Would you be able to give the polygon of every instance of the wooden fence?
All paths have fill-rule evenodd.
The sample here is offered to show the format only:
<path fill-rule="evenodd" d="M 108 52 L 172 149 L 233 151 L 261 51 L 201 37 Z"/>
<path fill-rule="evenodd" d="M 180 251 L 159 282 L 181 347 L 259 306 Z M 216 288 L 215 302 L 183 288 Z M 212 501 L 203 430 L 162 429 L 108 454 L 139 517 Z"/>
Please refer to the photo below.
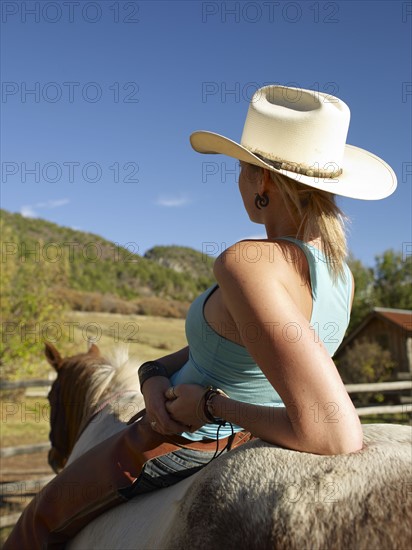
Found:
<path fill-rule="evenodd" d="M 385 392 L 398 393 L 404 390 L 412 390 L 412 380 L 408 381 L 400 381 L 377 383 L 353 384 L 346 384 L 345 387 L 349 394 L 358 393 L 378 393 Z M 368 407 L 361 407 L 356 409 L 358 416 L 389 414 L 406 414 L 412 412 L 412 399 L 411 402 L 397 405 L 376 405 Z"/>
<path fill-rule="evenodd" d="M 5 483 L 1 483 L 1 491 L 0 498 L 3 499 L 14 496 L 21 496 L 34 493 L 38 491 L 55 476 L 53 475 L 34 479 Z M 362 384 L 352 384 L 344 385 L 349 393 L 386 392 L 397 393 L 407 390 L 412 390 L 412 381 L 397 381 L 393 382 Z M 412 412 L 412 402 L 399 405 L 389 405 L 365 407 L 361 407 L 356 409 L 358 416 L 388 414 L 408 414 Z M 0 457 L 4 458 L 22 454 L 29 454 L 50 449 L 50 443 L 40 443 L 40 444 L 17 446 L 0 449 Z M 51 380 L 27 380 L 29 381 L 9 382 L 1 382 L 0 389 L 11 390 L 20 388 L 41 387 L 50 387 Z M 0 528 L 11 526 L 15 524 L 20 514 L 21 513 L 0 517 Z"/>

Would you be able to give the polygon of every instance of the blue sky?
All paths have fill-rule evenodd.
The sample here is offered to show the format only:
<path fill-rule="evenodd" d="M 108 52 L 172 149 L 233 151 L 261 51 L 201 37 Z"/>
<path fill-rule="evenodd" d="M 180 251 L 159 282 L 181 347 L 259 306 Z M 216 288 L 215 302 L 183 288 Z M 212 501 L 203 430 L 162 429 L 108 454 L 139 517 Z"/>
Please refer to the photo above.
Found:
<path fill-rule="evenodd" d="M 239 141 L 250 98 L 255 89 L 270 82 L 334 93 L 350 105 L 352 118 L 347 142 L 365 148 L 386 160 L 398 175 L 398 189 L 388 200 L 368 202 L 340 198 L 339 203 L 351 220 L 349 250 L 367 265 L 373 265 L 374 257 L 390 247 L 411 254 L 411 107 L 412 101 L 411 48 L 412 2 L 384 1 L 296 2 L 106 1 L 70 1 L 2 2 L 1 75 L 2 79 L 1 126 L 2 208 L 100 235 L 122 245 L 129 243 L 141 254 L 154 245 L 181 245 L 216 253 L 241 238 L 263 236 L 263 228 L 249 221 L 237 190 L 237 161 L 220 156 L 201 156 L 190 149 L 189 134 L 205 128 Z"/>

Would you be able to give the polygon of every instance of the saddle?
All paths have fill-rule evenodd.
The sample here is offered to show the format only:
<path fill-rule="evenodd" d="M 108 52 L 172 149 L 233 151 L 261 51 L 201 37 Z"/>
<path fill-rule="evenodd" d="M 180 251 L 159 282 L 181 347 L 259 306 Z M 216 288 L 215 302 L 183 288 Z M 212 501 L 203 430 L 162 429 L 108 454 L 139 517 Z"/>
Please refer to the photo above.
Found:
<path fill-rule="evenodd" d="M 63 549 L 66 542 L 72 538 L 86 525 L 102 513 L 128 500 L 127 494 L 133 494 L 132 487 L 137 482 L 145 463 L 153 458 L 164 455 L 183 447 L 200 450 L 221 450 L 226 447 L 230 450 L 250 440 L 252 436 L 249 432 L 239 432 L 219 441 L 201 442 L 194 442 L 177 435 L 170 436 L 157 433 L 152 429 L 143 409 L 130 420 L 126 428 L 91 449 L 65 468 L 47 485 L 41 490 L 25 509 L 3 547 L 4 550 L 26 550 Z"/>

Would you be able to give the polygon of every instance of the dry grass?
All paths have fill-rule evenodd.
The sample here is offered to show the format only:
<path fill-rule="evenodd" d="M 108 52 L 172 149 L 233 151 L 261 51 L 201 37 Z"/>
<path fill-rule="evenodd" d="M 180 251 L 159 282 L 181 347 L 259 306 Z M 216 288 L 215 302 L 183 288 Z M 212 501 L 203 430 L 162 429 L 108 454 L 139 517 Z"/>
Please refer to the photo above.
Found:
<path fill-rule="evenodd" d="M 47 399 L 40 397 L 25 397 L 24 393 L 19 391 L 2 395 L 0 422 L 1 429 L 0 438 L 1 447 L 24 445 L 48 442 L 49 429 L 49 408 Z M 19 455 L 0 459 L 0 482 L 5 483 L 23 482 L 28 479 L 38 479 L 43 476 L 53 475 L 53 473 L 47 461 L 47 450 L 27 455 Z M 33 497 L 35 493 L 15 489 L 12 494 L 6 492 L 2 505 L 1 515 L 4 517 L 13 514 L 20 513 Z M 0 547 L 4 543 L 11 529 L 10 527 L 1 529 L 0 534 Z"/>
<path fill-rule="evenodd" d="M 47 340 L 55 346 L 63 356 L 69 356 L 87 350 L 89 338 L 96 343 L 103 353 L 111 349 L 115 346 L 127 344 L 129 348 L 129 354 L 142 362 L 147 360 L 161 357 L 179 349 L 186 345 L 184 326 L 184 319 L 167 318 L 155 316 L 137 315 L 126 315 L 114 313 L 88 312 L 73 311 L 67 313 L 59 322 L 45 323 L 32 338 L 36 343 L 32 357 L 27 365 L 27 358 L 24 359 L 25 363 L 14 362 L 13 367 L 5 366 L 4 371 L 5 379 L 18 380 L 29 378 L 47 378 L 51 368 L 44 357 L 42 341 Z"/>
<path fill-rule="evenodd" d="M 0 439 L 1 447 L 41 443 L 48 441 L 49 425 L 49 405 L 46 398 L 38 397 L 25 397 L 25 395 L 19 392 L 19 394 L 8 393 L 6 397 L 2 399 L 0 419 L 1 425 L 1 430 Z"/>
<path fill-rule="evenodd" d="M 126 315 L 105 313 L 71 312 L 67 321 L 73 323 L 73 350 L 78 350 L 87 346 L 87 335 L 96 336 L 96 344 L 104 351 L 109 349 L 118 344 L 128 343 L 130 354 L 137 357 L 143 361 L 160 357 L 177 350 L 187 345 L 184 328 L 184 319 L 178 319 L 138 315 Z"/>

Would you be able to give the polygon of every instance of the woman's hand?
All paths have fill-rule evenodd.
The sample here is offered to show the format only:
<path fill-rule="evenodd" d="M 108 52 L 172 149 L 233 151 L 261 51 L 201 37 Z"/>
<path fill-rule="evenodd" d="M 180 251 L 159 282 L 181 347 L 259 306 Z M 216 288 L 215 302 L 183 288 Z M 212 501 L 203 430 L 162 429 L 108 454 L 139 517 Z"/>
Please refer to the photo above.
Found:
<path fill-rule="evenodd" d="M 203 404 L 200 402 L 205 393 L 205 387 L 195 384 L 179 384 L 179 385 L 168 388 L 164 394 L 167 399 L 165 405 L 168 412 L 173 419 L 189 427 L 188 431 L 193 432 L 203 426 L 207 421 L 203 413 Z"/>
<path fill-rule="evenodd" d="M 146 380 L 143 386 L 143 393 L 148 420 L 151 424 L 153 430 L 165 435 L 180 433 L 189 430 L 188 426 L 181 423 L 172 418 L 165 406 L 167 401 L 165 394 L 166 390 L 171 386 L 169 378 L 161 376 L 156 376 Z"/>

